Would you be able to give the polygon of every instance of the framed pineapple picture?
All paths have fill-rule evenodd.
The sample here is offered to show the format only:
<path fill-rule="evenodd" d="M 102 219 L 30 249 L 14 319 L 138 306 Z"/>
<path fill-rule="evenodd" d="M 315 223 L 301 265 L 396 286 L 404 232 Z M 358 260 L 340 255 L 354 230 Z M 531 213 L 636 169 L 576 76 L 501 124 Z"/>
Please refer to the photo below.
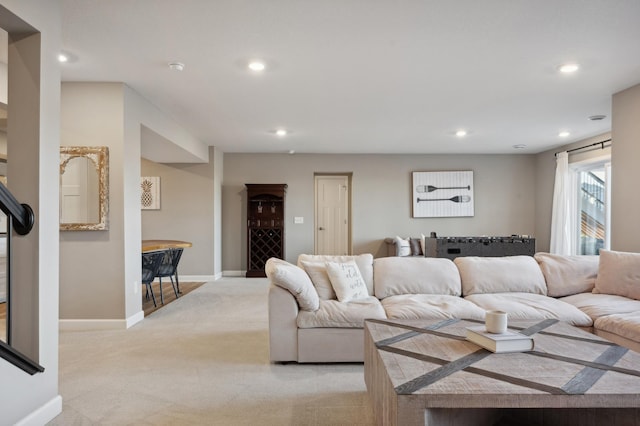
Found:
<path fill-rule="evenodd" d="M 160 177 L 141 177 L 141 210 L 160 210 Z"/>
<path fill-rule="evenodd" d="M 473 171 L 447 171 L 445 172 L 412 172 L 412 198 L 413 218 L 438 217 L 474 217 L 474 194 Z"/>

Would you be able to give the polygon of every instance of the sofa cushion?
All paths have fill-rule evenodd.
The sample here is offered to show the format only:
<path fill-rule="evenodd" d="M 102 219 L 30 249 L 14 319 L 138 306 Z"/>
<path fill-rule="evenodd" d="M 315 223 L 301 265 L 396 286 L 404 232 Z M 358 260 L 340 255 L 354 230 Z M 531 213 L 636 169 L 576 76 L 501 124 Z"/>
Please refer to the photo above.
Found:
<path fill-rule="evenodd" d="M 571 304 L 546 296 L 537 294 L 513 292 L 508 293 L 486 294 L 473 294 L 464 298 L 474 303 L 486 310 L 500 310 L 508 313 L 508 319 L 557 319 L 574 325 L 587 327 L 592 325 L 592 321 L 590 317 Z"/>
<path fill-rule="evenodd" d="M 273 284 L 277 285 L 290 291 L 296 299 L 301 310 L 314 311 L 319 308 L 319 297 L 309 277 L 304 270 L 283 260 L 276 258 L 269 258 L 265 265 L 265 271 L 267 276 Z"/>
<path fill-rule="evenodd" d="M 619 314 L 635 312 L 640 312 L 640 301 L 627 298 L 622 296 L 603 294 L 585 293 L 581 293 L 559 299 L 576 307 L 591 317 L 594 321 L 600 317 L 615 314 Z"/>
<path fill-rule="evenodd" d="M 640 342 L 640 312 L 633 312 L 635 313 L 609 315 L 601 317 L 595 320 L 594 325 L 595 329 L 604 331 L 618 335 L 637 342 Z"/>
<path fill-rule="evenodd" d="M 301 254 L 298 258 L 298 266 L 303 267 L 301 263 L 302 261 L 317 262 L 346 262 L 352 260 L 354 260 L 358 266 L 360 272 L 366 284 L 369 295 L 373 295 L 373 254 L 349 255 L 340 256 L 338 255 L 315 255 Z"/>
<path fill-rule="evenodd" d="M 398 236 L 397 235 L 394 239 L 396 250 L 396 256 L 401 257 L 407 256 L 411 256 L 412 252 L 409 238 L 405 239 Z"/>
<path fill-rule="evenodd" d="M 320 262 L 300 261 L 301 264 L 305 271 L 309 276 L 320 298 L 324 300 L 336 300 L 337 298 L 326 269 L 325 262 Z"/>
<path fill-rule="evenodd" d="M 366 298 L 345 303 L 334 300 L 320 300 L 320 306 L 318 310 L 313 312 L 305 311 L 299 311 L 297 319 L 297 324 L 299 328 L 362 328 L 364 324 L 365 319 L 386 319 L 385 312 L 379 300 L 372 296 Z"/>
<path fill-rule="evenodd" d="M 547 294 L 552 297 L 558 297 L 567 296 L 580 293 L 590 292 L 594 289 L 599 263 L 599 256 L 592 255 L 584 256 L 566 256 L 540 252 L 534 255 L 535 260 L 537 261 L 546 281 L 547 289 Z"/>
<path fill-rule="evenodd" d="M 374 260 L 375 294 L 380 299 L 394 295 L 407 294 L 438 294 L 460 296 L 461 292 L 460 276 L 453 262 L 445 258 L 407 257 L 403 258 L 397 257 L 387 257 Z"/>
<path fill-rule="evenodd" d="M 476 305 L 458 296 L 446 295 L 418 294 L 403 294 L 384 298 L 381 302 L 385 310 L 387 317 L 391 319 L 431 319 L 460 318 L 480 320 L 484 320 L 485 311 Z"/>
<path fill-rule="evenodd" d="M 640 253 L 630 253 L 604 250 L 600 250 L 600 257 L 598 274 L 593 292 L 623 296 L 638 300 L 640 300 Z"/>
<path fill-rule="evenodd" d="M 537 263 L 533 257 L 528 256 L 482 257 L 470 256 L 468 257 L 457 257 L 454 261 L 459 270 L 462 286 L 462 294 L 466 296 L 475 294 L 517 292 L 545 295 L 547 291 L 544 277 Z"/>
<path fill-rule="evenodd" d="M 369 297 L 368 291 L 357 265 L 354 260 L 347 262 L 326 262 L 325 266 L 332 285 L 337 297 L 340 302 L 348 302 L 354 300 L 363 299 Z"/>

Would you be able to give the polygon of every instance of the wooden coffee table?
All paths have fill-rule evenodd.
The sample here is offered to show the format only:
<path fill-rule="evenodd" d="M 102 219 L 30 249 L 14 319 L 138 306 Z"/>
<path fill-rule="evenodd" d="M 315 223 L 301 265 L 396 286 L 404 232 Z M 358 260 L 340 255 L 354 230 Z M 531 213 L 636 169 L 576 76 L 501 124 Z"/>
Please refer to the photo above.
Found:
<path fill-rule="evenodd" d="M 587 332 L 555 320 L 509 322 L 509 328 L 534 337 L 535 347 L 531 352 L 495 354 L 465 340 L 465 327 L 480 324 L 470 320 L 449 319 L 437 321 L 368 320 L 365 324 L 365 380 L 378 424 L 389 425 L 498 425 L 516 424 L 537 425 L 541 424 L 584 425 L 640 425 L 640 354 L 614 344 Z"/>

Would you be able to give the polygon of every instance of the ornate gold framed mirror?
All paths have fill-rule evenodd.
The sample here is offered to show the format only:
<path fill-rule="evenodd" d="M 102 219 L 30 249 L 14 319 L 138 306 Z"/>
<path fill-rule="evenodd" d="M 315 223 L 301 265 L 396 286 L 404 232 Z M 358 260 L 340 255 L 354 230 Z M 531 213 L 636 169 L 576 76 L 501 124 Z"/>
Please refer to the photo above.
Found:
<path fill-rule="evenodd" d="M 108 230 L 108 163 L 109 158 L 108 147 L 90 147 L 60 146 L 60 230 L 70 231 L 101 230 Z"/>

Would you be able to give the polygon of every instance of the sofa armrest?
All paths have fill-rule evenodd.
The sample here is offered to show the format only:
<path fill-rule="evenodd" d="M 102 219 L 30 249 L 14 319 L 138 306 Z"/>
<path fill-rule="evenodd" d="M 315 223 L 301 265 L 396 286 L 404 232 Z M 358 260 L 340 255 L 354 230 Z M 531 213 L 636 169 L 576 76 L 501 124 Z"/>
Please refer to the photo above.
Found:
<path fill-rule="evenodd" d="M 269 329 L 270 361 L 275 362 L 294 361 L 298 361 L 298 329 L 296 321 L 299 309 L 298 305 L 293 295 L 288 291 L 271 283 L 269 291 L 268 303 Z"/>

